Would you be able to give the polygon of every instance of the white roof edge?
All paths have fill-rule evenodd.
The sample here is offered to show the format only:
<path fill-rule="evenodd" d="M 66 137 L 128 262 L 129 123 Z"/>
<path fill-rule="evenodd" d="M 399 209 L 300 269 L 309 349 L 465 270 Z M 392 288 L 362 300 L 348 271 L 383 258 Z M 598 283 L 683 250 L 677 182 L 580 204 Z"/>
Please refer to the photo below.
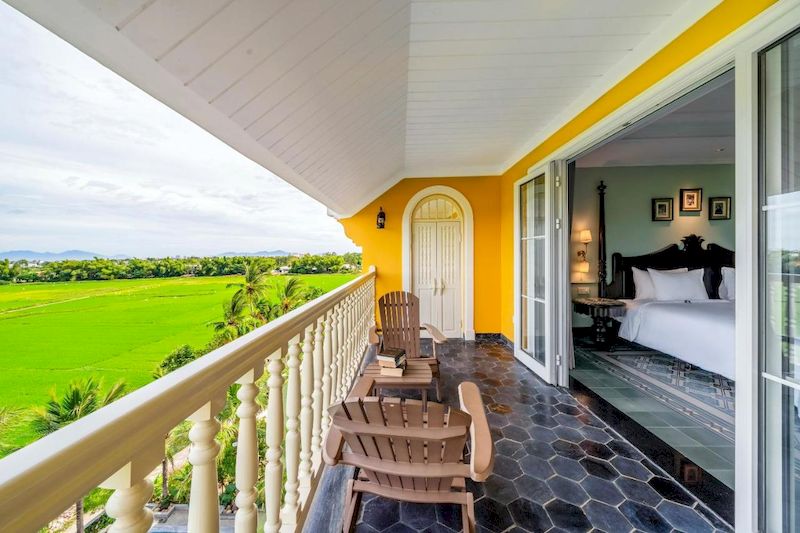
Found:
<path fill-rule="evenodd" d="M 39 2 L 35 0 L 4 0 L 11 6 L 141 89 L 156 99 L 182 115 L 244 155 L 334 211 L 342 211 L 342 206 L 335 204 L 321 192 L 243 131 L 240 127 L 171 75 L 120 33 L 77 0 L 60 0 L 56 2 Z"/>

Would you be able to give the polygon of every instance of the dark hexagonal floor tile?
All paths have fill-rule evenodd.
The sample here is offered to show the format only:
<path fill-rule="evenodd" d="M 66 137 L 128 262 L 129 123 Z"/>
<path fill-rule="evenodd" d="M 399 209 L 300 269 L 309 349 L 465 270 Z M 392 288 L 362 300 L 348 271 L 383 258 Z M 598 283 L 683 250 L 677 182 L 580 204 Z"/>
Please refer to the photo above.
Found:
<path fill-rule="evenodd" d="M 400 506 L 400 514 L 401 522 L 417 530 L 423 529 L 431 526 L 437 522 L 436 507 L 434 504 L 430 504 L 402 502 Z"/>
<path fill-rule="evenodd" d="M 589 440 L 585 440 L 580 443 L 581 448 L 589 455 L 602 459 L 607 460 L 615 455 L 613 451 L 605 445 L 600 443 Z"/>
<path fill-rule="evenodd" d="M 513 425 L 509 425 L 501 429 L 503 434 L 507 439 L 521 443 L 528 439 L 529 435 L 527 431 L 522 428 L 518 426 Z"/>
<path fill-rule="evenodd" d="M 498 454 L 495 458 L 495 460 L 493 472 L 507 479 L 512 480 L 522 475 L 522 472 L 519 465 L 516 460 Z"/>
<path fill-rule="evenodd" d="M 384 530 L 383 529 L 383 533 L 416 533 L 416 530 L 405 524 L 401 523 L 397 523 L 392 526 Z"/>
<path fill-rule="evenodd" d="M 560 439 L 575 443 L 579 443 L 586 438 L 580 431 L 576 429 L 563 426 L 558 426 L 553 431 L 558 435 Z"/>
<path fill-rule="evenodd" d="M 585 437 L 586 439 L 604 444 L 608 444 L 613 438 L 605 431 L 601 429 L 591 426 L 585 426 L 579 430 Z"/>
<path fill-rule="evenodd" d="M 559 439 L 551 444 L 555 452 L 559 455 L 572 459 L 577 460 L 585 456 L 585 453 L 579 445 L 574 443 Z"/>
<path fill-rule="evenodd" d="M 688 506 L 693 505 L 696 500 L 674 481 L 659 477 L 654 477 L 647 483 L 664 498 L 668 500 Z"/>
<path fill-rule="evenodd" d="M 653 508 L 631 500 L 625 500 L 619 507 L 620 511 L 634 527 L 649 533 L 667 533 L 672 530 L 672 526 Z"/>
<path fill-rule="evenodd" d="M 562 456 L 556 456 L 548 461 L 558 475 L 577 481 L 579 481 L 586 477 L 587 473 L 578 461 Z"/>
<path fill-rule="evenodd" d="M 523 446 L 526 453 L 546 460 L 555 456 L 555 452 L 549 443 L 537 440 L 529 439 L 524 442 Z"/>
<path fill-rule="evenodd" d="M 461 531 L 462 527 L 461 520 L 461 506 L 454 504 L 436 504 L 435 506 L 437 522 L 448 527 L 450 529 L 456 531 Z"/>
<path fill-rule="evenodd" d="M 548 462 L 540 458 L 533 456 L 527 456 L 519 460 L 519 465 L 524 473 L 540 479 L 545 480 L 554 474 L 554 471 Z"/>
<path fill-rule="evenodd" d="M 648 481 L 653 476 L 652 473 L 639 462 L 623 457 L 617 456 L 611 459 L 611 464 L 623 475 L 644 481 Z"/>
<path fill-rule="evenodd" d="M 618 488 L 612 482 L 592 476 L 590 476 L 580 483 L 582 487 L 592 499 L 615 506 L 622 502 L 625 498 Z"/>
<path fill-rule="evenodd" d="M 663 501 L 657 508 L 660 514 L 677 530 L 695 533 L 711 533 L 713 530 L 712 526 L 700 515 L 694 509 L 669 501 Z"/>
<path fill-rule="evenodd" d="M 626 532 L 631 530 L 632 526 L 619 510 L 607 504 L 596 501 L 590 501 L 583 509 L 589 520 L 596 529 L 608 532 Z"/>
<path fill-rule="evenodd" d="M 591 457 L 585 457 L 580 460 L 580 463 L 589 475 L 597 477 L 606 480 L 613 480 L 620 476 L 618 473 L 608 462 Z"/>
<path fill-rule="evenodd" d="M 484 483 L 484 492 L 486 496 L 502 503 L 506 504 L 518 498 L 519 496 L 513 482 L 501 476 L 493 474 Z"/>
<path fill-rule="evenodd" d="M 554 476 L 547 481 L 548 485 L 555 496 L 555 497 L 578 506 L 582 505 L 590 498 L 579 484 L 569 479 L 559 476 Z"/>
<path fill-rule="evenodd" d="M 545 481 L 536 478 L 528 475 L 524 475 L 513 481 L 517 489 L 517 493 L 521 496 L 538 503 L 543 504 L 554 498 L 554 495 Z"/>
<path fill-rule="evenodd" d="M 575 416 L 581 414 L 581 410 L 574 405 L 561 403 L 555 406 L 557 410 L 563 413 L 568 415 Z"/>
<path fill-rule="evenodd" d="M 559 413 L 559 412 L 556 406 L 543 403 L 538 403 L 533 406 L 533 411 L 536 413 L 553 416 Z"/>
<path fill-rule="evenodd" d="M 559 426 L 559 422 L 553 416 L 537 413 L 530 417 L 532 422 L 536 425 L 548 428 L 554 428 Z"/>
<path fill-rule="evenodd" d="M 654 507 L 659 504 L 662 499 L 660 495 L 647 484 L 641 481 L 625 477 L 620 477 L 614 482 L 627 498 Z"/>
<path fill-rule="evenodd" d="M 547 443 L 551 443 L 557 440 L 559 438 L 557 436 L 551 429 L 540 426 L 535 426 L 528 428 L 528 432 L 531 438 L 531 439 Z"/>
<path fill-rule="evenodd" d="M 516 524 L 528 531 L 534 533 L 546 532 L 552 525 L 549 517 L 545 510 L 541 505 L 524 498 L 520 498 L 509 505 L 509 510 Z"/>
<path fill-rule="evenodd" d="M 400 505 L 398 501 L 380 497 L 375 497 L 368 501 L 362 503 L 362 510 L 361 521 L 374 528 L 380 531 L 400 521 Z"/>
<path fill-rule="evenodd" d="M 556 527 L 562 528 L 574 532 L 590 530 L 593 527 L 581 508 L 566 502 L 555 499 L 544 506 L 551 520 Z"/>
<path fill-rule="evenodd" d="M 624 441 L 614 439 L 606 444 L 616 453 L 620 456 L 630 459 L 639 461 L 644 458 L 643 454 L 640 452 L 630 444 Z"/>
<path fill-rule="evenodd" d="M 475 510 L 476 522 L 488 530 L 498 533 L 504 531 L 513 525 L 513 520 L 506 504 L 501 503 L 488 497 L 484 497 L 475 503 Z"/>
<path fill-rule="evenodd" d="M 584 426 L 584 422 L 580 420 L 579 415 L 578 417 L 561 413 L 554 416 L 553 419 L 556 423 L 556 425 L 560 425 L 578 429 Z"/>
<path fill-rule="evenodd" d="M 522 449 L 522 444 L 518 442 L 507 439 L 502 439 L 495 443 L 495 448 L 497 453 L 504 456 L 508 457 L 512 457 L 518 450 Z"/>

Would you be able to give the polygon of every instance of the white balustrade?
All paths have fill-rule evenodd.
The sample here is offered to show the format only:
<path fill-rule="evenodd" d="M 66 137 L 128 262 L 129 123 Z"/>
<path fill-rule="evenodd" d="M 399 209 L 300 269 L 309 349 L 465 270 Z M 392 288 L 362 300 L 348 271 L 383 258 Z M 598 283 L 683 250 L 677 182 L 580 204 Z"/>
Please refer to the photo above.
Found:
<path fill-rule="evenodd" d="M 191 420 L 189 462 L 192 469 L 188 531 L 216 533 L 219 529 L 219 494 L 216 461 L 220 446 L 216 439 L 221 423 L 216 419 L 226 402 L 225 390 L 238 383 L 236 463 L 236 533 L 254 533 L 257 529 L 257 487 L 259 479 L 258 424 L 266 423 L 264 483 L 264 532 L 271 533 L 301 530 L 322 471 L 322 441 L 330 426 L 327 407 L 345 397 L 364 356 L 370 326 L 374 323 L 374 271 L 368 273 L 218 349 L 58 431 L 0 460 L 0 514 L 3 518 L 3 530 L 20 531 L 38 530 L 98 485 L 115 490 L 106 505 L 106 513 L 116 520 L 109 531 L 130 533 L 147 532 L 153 521 L 153 513 L 145 506 L 154 491 L 150 474 L 164 457 L 164 436 L 186 419 Z M 267 410 L 262 414 L 257 399 L 266 359 Z"/>

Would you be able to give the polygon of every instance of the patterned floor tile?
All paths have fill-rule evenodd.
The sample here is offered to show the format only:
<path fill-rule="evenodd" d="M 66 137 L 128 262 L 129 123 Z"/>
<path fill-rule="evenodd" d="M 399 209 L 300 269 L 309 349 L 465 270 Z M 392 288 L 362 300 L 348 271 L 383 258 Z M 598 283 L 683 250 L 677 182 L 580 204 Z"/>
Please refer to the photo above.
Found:
<path fill-rule="evenodd" d="M 731 531 L 728 526 L 580 403 L 568 391 L 544 384 L 523 365 L 514 359 L 511 350 L 499 341 L 480 340 L 475 342 L 451 341 L 437 349 L 442 367 L 442 389 L 444 400 L 457 404 L 459 381 L 468 380 L 477 383 L 483 395 L 497 451 L 494 472 L 484 483 L 466 482 L 476 499 L 475 508 L 478 531 L 486 533 L 585 531 L 597 530 L 618 532 L 641 531 Z M 362 503 L 356 532 L 448 532 L 461 530 L 461 512 L 456 505 L 413 504 L 392 502 L 379 497 L 367 497 Z"/>

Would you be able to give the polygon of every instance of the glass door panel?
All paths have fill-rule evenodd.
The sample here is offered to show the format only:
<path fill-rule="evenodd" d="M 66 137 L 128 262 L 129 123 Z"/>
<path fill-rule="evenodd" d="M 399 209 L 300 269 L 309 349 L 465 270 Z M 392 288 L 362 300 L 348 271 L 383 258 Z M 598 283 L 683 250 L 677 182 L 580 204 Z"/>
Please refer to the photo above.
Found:
<path fill-rule="evenodd" d="M 549 381 L 546 345 L 546 313 L 547 295 L 546 276 L 548 231 L 546 201 L 546 178 L 543 174 L 519 185 L 519 236 L 520 262 L 519 266 L 520 292 L 518 333 L 520 338 L 518 356 L 535 371 Z"/>
<path fill-rule="evenodd" d="M 760 92 L 759 96 L 761 172 L 760 179 L 761 224 L 760 228 L 761 338 L 760 356 L 761 374 L 761 417 L 763 425 L 763 440 L 761 452 L 762 478 L 762 515 L 765 531 L 800 531 L 800 237 L 800 36 L 795 34 L 764 51 L 759 58 Z"/>

